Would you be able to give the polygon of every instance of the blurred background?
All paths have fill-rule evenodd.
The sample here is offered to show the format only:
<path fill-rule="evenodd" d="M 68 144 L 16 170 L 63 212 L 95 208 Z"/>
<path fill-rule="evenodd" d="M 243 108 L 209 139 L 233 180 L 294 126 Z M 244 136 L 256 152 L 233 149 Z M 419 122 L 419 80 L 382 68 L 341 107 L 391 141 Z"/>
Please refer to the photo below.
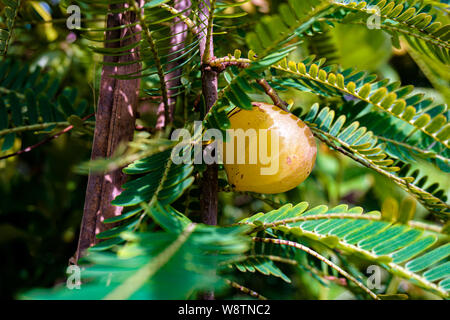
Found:
<path fill-rule="evenodd" d="M 77 173 L 77 166 L 90 158 L 92 132 L 74 132 L 65 135 L 26 154 L 0 161 L 0 294 L 0 298 L 14 299 L 20 293 L 35 287 L 50 287 L 65 280 L 65 269 L 76 248 L 83 207 L 87 177 Z M 406 193 L 385 178 L 357 164 L 351 160 L 331 150 L 325 145 L 319 144 L 319 151 L 315 167 L 309 179 L 296 188 L 283 195 L 259 199 L 247 194 L 220 193 L 220 223 L 226 225 L 254 213 L 273 209 L 270 201 L 295 203 L 306 200 L 313 206 L 324 204 L 331 206 L 344 203 L 354 206 L 363 206 L 366 211 L 379 210 L 388 206 L 398 206 L 407 197 Z M 102 58 L 90 53 L 88 41 L 80 37 L 80 33 L 68 30 L 65 25 L 67 1 L 27 1 L 9 54 L 32 70 L 39 66 L 52 77 L 60 78 L 63 86 L 76 87 L 79 96 L 95 106 L 101 68 L 98 62 Z M 331 30 L 326 34 L 318 36 L 293 54 L 301 57 L 321 49 L 313 47 L 325 39 L 334 42 L 337 51 L 328 58 L 344 67 L 355 66 L 359 69 L 373 72 L 382 78 L 388 78 L 401 81 L 403 85 L 411 84 L 438 102 L 448 102 L 448 96 L 441 95 L 425 74 L 429 71 L 421 69 L 415 58 L 411 56 L 403 49 L 393 49 L 390 37 L 380 30 L 368 30 L 365 26 L 345 25 Z M 288 285 L 279 279 L 249 274 L 247 281 L 252 282 L 252 288 L 257 291 L 264 281 L 265 292 L 269 297 L 314 299 L 321 298 L 346 298 L 339 286 L 325 288 L 318 279 L 311 278 L 307 271 L 283 270 L 295 279 L 294 285 Z M 276 1 L 252 0 L 243 6 L 250 16 L 273 12 Z M 429 164 L 418 162 L 417 165 L 449 194 L 450 180 Z M 15 140 L 13 149 L 6 152 L 0 150 L 2 156 L 39 142 L 46 137 L 44 133 L 39 135 L 25 134 Z M 313 94 L 296 92 L 283 92 L 282 96 L 294 100 L 295 105 L 306 107 L 321 100 Z M 152 126 L 154 106 L 148 102 L 142 104 L 142 111 L 148 113 L 142 124 Z M 417 204 L 415 218 L 433 221 L 424 208 Z M 448 83 L 444 83 L 441 92 L 448 92 Z M 223 36 L 224 52 L 229 49 Z M 221 42 L 216 46 L 221 50 Z M 45 22 L 52 19 L 52 23 Z"/>

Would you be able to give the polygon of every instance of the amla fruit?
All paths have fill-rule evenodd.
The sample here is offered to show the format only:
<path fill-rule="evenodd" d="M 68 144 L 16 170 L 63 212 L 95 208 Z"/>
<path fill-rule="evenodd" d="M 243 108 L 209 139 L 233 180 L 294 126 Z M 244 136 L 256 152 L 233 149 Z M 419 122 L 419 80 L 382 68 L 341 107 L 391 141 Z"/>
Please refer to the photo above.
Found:
<path fill-rule="evenodd" d="M 316 142 L 310 129 L 298 118 L 274 105 L 254 101 L 252 110 L 235 109 L 229 113 L 231 134 L 223 147 L 223 161 L 229 182 L 236 191 L 247 191 L 270 194 L 285 192 L 297 186 L 309 176 L 314 166 L 317 151 Z"/>

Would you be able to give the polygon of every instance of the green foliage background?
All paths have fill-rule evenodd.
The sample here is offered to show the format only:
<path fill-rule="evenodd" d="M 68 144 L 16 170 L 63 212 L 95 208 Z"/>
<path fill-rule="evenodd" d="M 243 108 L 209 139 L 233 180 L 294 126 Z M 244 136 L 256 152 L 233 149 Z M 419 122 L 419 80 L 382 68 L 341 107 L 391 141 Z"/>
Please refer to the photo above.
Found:
<path fill-rule="evenodd" d="M 327 113 L 313 109 L 329 106 L 328 110 L 347 117 L 346 127 L 356 120 L 379 136 L 402 139 L 407 145 L 419 147 L 420 153 L 387 143 L 383 151 L 397 160 L 394 164 L 372 163 L 369 169 L 318 140 L 319 151 L 314 171 L 306 181 L 291 191 L 273 196 L 226 192 L 219 193 L 219 225 L 230 225 L 259 212 L 272 212 L 287 203 L 297 204 L 306 201 L 313 208 L 322 204 L 331 208 L 341 204 L 363 207 L 365 212 L 382 211 L 384 217 L 407 211 L 413 202 L 414 220 L 442 226 L 448 216 L 448 210 L 434 207 L 425 200 L 416 201 L 386 174 L 390 167 L 410 163 L 409 174 L 420 168 L 420 177 L 428 176 L 427 188 L 434 182 L 441 186 L 430 192 L 445 203 L 450 195 L 450 180 L 448 174 L 448 150 L 421 131 L 405 140 L 399 120 L 384 113 L 374 113 L 373 118 L 352 114 L 363 83 L 356 83 L 356 97 L 338 92 L 338 87 L 323 86 L 307 79 L 312 62 L 326 56 L 327 62 L 315 64 L 328 73 L 339 71 L 331 65 L 373 72 L 381 79 L 399 80 L 403 86 L 414 85 L 411 95 L 425 93 L 424 97 L 417 100 L 417 110 L 428 107 L 424 99 L 432 96 L 435 106 L 449 102 L 448 55 L 436 53 L 436 47 L 416 41 L 416 37 L 384 27 L 379 30 L 368 30 L 364 24 L 364 12 L 356 12 L 354 18 L 347 17 L 348 23 L 336 23 L 340 13 L 335 13 L 329 20 L 337 25 L 332 27 L 320 19 L 327 16 L 323 14 L 311 25 L 301 25 L 295 31 L 301 36 L 275 41 L 273 52 L 261 52 L 262 35 L 258 28 L 262 23 L 273 24 L 269 17 L 284 13 L 280 8 L 292 1 L 251 1 L 237 8 L 233 1 L 219 2 L 216 21 L 215 56 L 222 57 L 233 53 L 235 47 L 244 52 L 255 51 L 258 55 L 248 74 L 232 68 L 219 78 L 223 98 L 205 121 L 206 125 L 224 128 L 219 119 L 222 105 L 250 100 L 271 101 L 255 86 L 242 95 L 242 87 L 227 86 L 239 77 L 250 84 L 263 71 L 283 99 L 293 103 L 292 111 L 317 127 L 326 143 L 324 120 Z M 0 62 L 0 99 L 12 110 L 15 102 L 10 91 L 36 96 L 36 109 L 43 118 L 49 104 L 53 114 L 34 123 L 24 116 L 30 124 L 50 124 L 39 129 L 0 136 L 1 157 L 36 143 L 70 124 L 77 124 L 72 132 L 21 156 L 0 161 L 0 255 L 4 258 L 0 268 L 0 296 L 4 298 L 33 297 L 73 297 L 41 291 L 27 295 L 32 288 L 49 288 L 65 283 L 65 268 L 75 251 L 83 207 L 87 179 L 83 172 L 90 153 L 94 123 L 80 124 L 80 118 L 94 111 L 98 91 L 102 56 L 82 34 L 98 38 L 102 33 L 70 31 L 65 27 L 67 1 L 36 1 L 22 4 L 16 20 L 7 57 Z M 179 252 L 151 282 L 140 284 L 135 293 L 118 298 L 195 298 L 199 283 L 218 287 L 218 298 L 247 298 L 243 293 L 229 287 L 219 278 L 210 277 L 212 268 L 219 270 L 242 285 L 272 299 L 307 299 L 368 298 L 367 294 L 351 285 L 340 285 L 340 275 L 321 260 L 302 251 L 274 245 L 262 247 L 248 243 L 247 229 L 209 229 L 200 225 L 190 231 L 188 239 L 179 245 L 191 248 L 201 268 L 196 276 L 179 267 L 191 258 Z M 147 203 L 138 213 L 150 218 L 138 227 L 142 234 L 125 233 L 120 236 L 120 231 L 131 231 L 129 226 L 107 236 L 107 247 L 117 248 L 120 257 L 131 257 L 129 265 L 120 265 L 111 253 L 92 255 L 92 261 L 100 271 L 90 270 L 87 276 L 94 278 L 94 286 L 85 293 L 86 298 L 105 297 L 112 292 L 100 293 L 104 268 L 115 275 L 112 287 L 117 289 L 131 275 L 142 269 L 170 244 L 183 239 L 184 231 L 190 224 L 182 214 L 198 222 L 199 198 L 198 180 L 193 178 L 175 192 L 179 199 L 136 194 L 133 188 L 116 200 L 117 204 L 133 205 Z M 273 228 L 265 231 L 256 229 L 254 236 L 292 240 L 315 249 L 359 279 L 367 279 L 367 267 L 374 261 L 360 255 L 343 255 L 346 248 L 319 242 L 311 236 L 297 237 Z M 183 70 L 183 92 L 178 97 L 175 127 L 205 116 L 198 98 L 201 88 L 196 40 L 189 39 L 193 49 Z M 383 276 L 381 294 L 407 293 L 410 298 L 425 299 L 439 298 L 435 292 L 386 272 Z M 228 258 L 237 259 L 251 247 L 253 255 L 267 256 L 249 258 L 248 262 L 232 264 L 232 272 L 223 266 L 222 256 L 206 261 L 201 258 L 205 252 L 220 250 Z M 155 72 L 151 72 L 142 80 L 142 92 L 150 96 L 159 95 L 160 80 Z M 139 125 L 152 128 L 155 124 L 155 104 L 142 104 Z M 442 2 L 428 0 L 423 3 L 433 5 L 431 15 L 448 25 L 448 6 Z M 89 1 L 79 1 L 86 19 L 82 27 L 102 26 L 102 21 L 92 21 L 97 15 L 89 11 Z M 154 150 L 145 143 L 149 136 L 141 132 L 136 135 L 137 152 L 153 154 Z M 181 171 L 195 177 L 203 168 L 161 168 L 161 176 Z M 1 29 L 8 29 L 7 7 L 10 1 L 1 1 Z M 11 120 L 0 130 L 22 126 L 20 118 L 12 112 L 6 116 Z M 45 85 L 36 91 L 27 83 L 34 71 Z M 154 9 L 148 19 L 163 19 L 168 13 Z M 144 56 L 150 72 L 157 65 L 149 54 Z M 149 174 L 135 164 L 128 168 L 130 173 Z M 284 257 L 290 262 L 278 264 L 266 257 L 270 256 Z M 17 67 L 25 79 L 14 81 L 11 73 Z M 173 194 L 172 186 L 163 182 L 162 195 Z M 302 72 L 296 63 L 294 68 L 288 61 L 303 62 L 308 72 Z M 439 244 L 448 243 L 448 232 L 439 235 Z M 377 120 L 391 130 L 386 132 L 372 124 Z M 171 292 L 163 291 L 168 279 L 173 280 L 168 287 L 178 289 Z M 165 234 L 158 243 L 155 234 L 162 230 Z M 128 241 L 124 247 L 113 247 L 124 239 Z M 226 185 L 223 170 L 220 175 L 222 185 Z M 309 4 L 322 1 L 305 1 L 305 13 Z M 384 85 L 372 84 L 372 92 Z M 142 155 L 144 165 L 153 163 Z M 408 5 L 416 1 L 393 1 Z M 442 41 L 448 46 L 448 32 Z M 165 34 L 153 34 L 157 40 Z M 56 87 L 51 97 L 47 91 Z M 318 56 L 315 60 L 307 59 L 311 55 Z M 448 263 L 448 255 L 440 263 Z"/>

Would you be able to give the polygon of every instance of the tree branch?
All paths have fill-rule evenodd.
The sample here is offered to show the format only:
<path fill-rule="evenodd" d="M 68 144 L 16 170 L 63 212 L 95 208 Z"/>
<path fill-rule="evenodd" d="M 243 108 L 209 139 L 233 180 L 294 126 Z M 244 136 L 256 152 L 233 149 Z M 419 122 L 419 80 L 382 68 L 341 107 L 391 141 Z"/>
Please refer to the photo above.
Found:
<path fill-rule="evenodd" d="M 60 137 L 61 135 L 70 131 L 74 128 L 73 124 L 66 127 L 66 128 L 51 136 L 50 136 L 36 144 L 28 147 L 17 152 L 4 156 L 0 157 L 0 161 L 6 159 L 26 153 L 27 153 L 33 150 L 42 145 Z M 91 114 L 83 118 L 82 120 L 85 121 L 94 116 L 94 113 Z"/>
<path fill-rule="evenodd" d="M 218 189 L 218 169 L 217 164 L 207 165 L 207 168 L 203 175 L 202 184 L 201 211 L 201 216 L 202 222 L 211 225 L 217 225 Z M 211 16 L 215 1 L 211 4 L 210 0 L 205 0 L 200 3 L 200 12 L 199 16 L 202 24 L 207 25 L 207 27 L 202 29 L 202 33 L 203 35 L 200 42 L 200 52 L 202 60 L 205 61 L 205 56 L 210 57 L 214 56 L 214 51 L 212 35 L 212 20 Z M 206 104 L 207 111 L 212 107 L 217 100 L 218 94 L 218 74 L 205 62 L 202 66 L 202 89 Z"/>
<path fill-rule="evenodd" d="M 96 116 L 96 124 L 91 159 L 108 158 L 113 154 L 120 143 L 132 140 L 135 126 L 135 109 L 137 104 L 140 85 L 140 79 L 120 80 L 113 77 L 121 74 L 138 73 L 141 68 L 140 63 L 126 64 L 118 66 L 110 65 L 116 63 L 130 62 L 139 60 L 139 52 L 137 48 L 130 49 L 127 55 L 113 56 L 104 56 L 104 61 L 108 63 L 103 66 L 98 105 Z M 97 243 L 96 234 L 114 226 L 102 224 L 104 220 L 121 214 L 122 207 L 111 206 L 111 201 L 122 191 L 121 186 L 126 180 L 126 175 L 119 169 L 110 172 L 106 172 L 102 174 L 90 172 L 88 180 L 84 210 L 81 226 L 78 246 L 75 256 L 76 262 L 87 248 Z M 130 11 L 122 12 L 124 8 L 128 8 L 129 4 L 110 4 L 111 11 L 121 13 L 110 13 L 107 18 L 107 26 L 110 30 L 105 33 L 105 46 L 109 48 L 120 48 L 140 41 L 140 35 L 141 27 L 135 23 L 138 19 L 136 11 Z M 137 1 L 139 7 L 143 6 L 143 0 Z M 118 28 L 116 27 L 132 24 L 127 28 Z"/>
<path fill-rule="evenodd" d="M 225 279 L 226 282 L 229 286 L 234 288 L 257 299 L 262 300 L 266 300 L 268 299 L 255 291 L 241 285 L 233 281 L 231 281 L 227 279 Z"/>
<path fill-rule="evenodd" d="M 201 58 L 204 63 L 202 63 L 202 92 L 205 100 L 207 112 L 217 101 L 218 93 L 218 73 L 211 68 L 205 61 L 214 56 L 214 52 L 212 32 L 212 16 L 215 0 L 211 4 L 210 0 L 202 0 L 199 6 L 200 12 L 199 17 L 202 24 L 208 27 L 202 28 L 200 42 L 200 50 Z M 212 164 L 207 166 L 202 178 L 201 185 L 202 194 L 200 199 L 201 211 L 201 219 L 203 223 L 210 225 L 217 225 L 218 193 L 218 168 L 217 164 Z M 203 298 L 207 300 L 214 300 L 214 291 L 204 292 Z"/>
<path fill-rule="evenodd" d="M 276 92 L 269 84 L 265 79 L 257 79 L 256 82 L 263 88 L 265 92 L 272 100 L 275 105 L 282 109 L 286 111 L 288 111 L 287 107 L 288 105 L 285 101 L 280 98 Z"/>

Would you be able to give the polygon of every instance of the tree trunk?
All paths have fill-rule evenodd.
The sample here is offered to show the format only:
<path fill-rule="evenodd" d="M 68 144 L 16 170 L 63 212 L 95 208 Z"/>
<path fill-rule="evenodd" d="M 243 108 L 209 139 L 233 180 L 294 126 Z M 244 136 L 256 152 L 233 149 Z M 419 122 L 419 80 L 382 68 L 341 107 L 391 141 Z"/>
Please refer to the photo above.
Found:
<path fill-rule="evenodd" d="M 112 156 L 119 144 L 132 140 L 135 126 L 135 115 L 140 85 L 140 79 L 126 80 L 120 80 L 112 78 L 113 75 L 126 74 L 139 71 L 141 67 L 140 62 L 135 64 L 118 67 L 103 65 L 98 105 L 96 113 L 96 124 L 92 149 L 91 159 L 106 158 Z M 126 176 L 121 169 L 110 172 L 89 174 L 85 203 L 77 251 L 75 257 L 76 262 L 81 257 L 86 249 L 97 243 L 96 235 L 109 227 L 103 223 L 104 220 L 121 214 L 122 207 L 111 206 L 111 201 L 122 191 L 121 186 L 126 181 Z M 126 37 L 140 31 L 139 25 L 128 28 L 109 31 L 105 33 L 105 40 L 123 39 L 119 41 L 105 42 L 105 47 L 112 48 L 123 47 L 140 40 L 140 34 L 124 39 Z M 107 18 L 107 27 L 111 28 L 136 22 L 136 15 L 134 11 L 125 13 L 109 14 Z M 131 49 L 127 55 L 117 56 L 104 56 L 104 62 L 124 62 L 139 60 L 139 53 L 137 49 Z M 115 5 L 111 3 L 110 10 L 122 8 L 128 4 Z M 139 0 L 140 7 L 144 1 Z"/>

